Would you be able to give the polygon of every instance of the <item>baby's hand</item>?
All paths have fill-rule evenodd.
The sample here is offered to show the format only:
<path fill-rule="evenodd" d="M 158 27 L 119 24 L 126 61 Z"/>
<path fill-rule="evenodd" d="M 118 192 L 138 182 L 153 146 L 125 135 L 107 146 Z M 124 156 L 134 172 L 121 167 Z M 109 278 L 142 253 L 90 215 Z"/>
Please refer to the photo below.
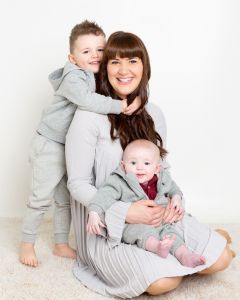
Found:
<path fill-rule="evenodd" d="M 101 235 L 101 228 L 99 227 L 105 227 L 105 226 L 102 222 L 98 214 L 99 213 L 93 212 L 95 211 L 90 211 L 89 213 L 87 226 L 86 228 L 88 233 L 92 234 Z"/>
<path fill-rule="evenodd" d="M 182 200 L 180 195 L 176 194 L 175 196 L 174 194 L 170 201 L 170 208 L 174 208 L 176 212 L 182 213 L 183 211 L 182 205 L 182 201 L 180 200 Z"/>
<path fill-rule="evenodd" d="M 138 96 L 137 96 L 132 103 L 128 106 L 127 107 L 124 111 L 124 114 L 129 115 L 133 114 L 141 105 L 141 98 Z"/>

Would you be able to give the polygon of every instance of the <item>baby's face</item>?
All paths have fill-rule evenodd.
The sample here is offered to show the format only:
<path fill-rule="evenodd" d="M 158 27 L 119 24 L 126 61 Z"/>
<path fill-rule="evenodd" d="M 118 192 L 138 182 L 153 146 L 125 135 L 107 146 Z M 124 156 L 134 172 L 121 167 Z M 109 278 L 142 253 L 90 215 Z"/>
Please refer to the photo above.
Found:
<path fill-rule="evenodd" d="M 104 36 L 100 35 L 89 34 L 87 35 L 82 35 L 78 37 L 74 44 L 74 48 L 73 53 L 70 54 L 69 57 L 70 62 L 77 64 L 80 68 L 92 71 L 93 73 L 97 73 L 99 71 L 100 63 L 101 62 L 106 41 Z"/>
<path fill-rule="evenodd" d="M 139 183 L 143 184 L 149 182 L 147 181 L 151 180 L 154 175 L 155 174 L 159 173 L 160 169 L 159 155 L 156 155 L 156 151 L 152 151 L 151 147 L 150 149 L 146 148 L 136 147 L 137 148 L 133 148 L 125 153 L 122 163 L 122 165 L 126 173 L 131 173 L 135 174 L 137 178 Z"/>

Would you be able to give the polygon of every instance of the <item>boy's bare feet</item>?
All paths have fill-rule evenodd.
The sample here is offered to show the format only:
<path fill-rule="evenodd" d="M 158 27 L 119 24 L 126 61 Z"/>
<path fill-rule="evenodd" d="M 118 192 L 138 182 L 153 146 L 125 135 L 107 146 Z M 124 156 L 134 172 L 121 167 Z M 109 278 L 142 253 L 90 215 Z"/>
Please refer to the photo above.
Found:
<path fill-rule="evenodd" d="M 36 254 L 34 248 L 34 244 L 23 242 L 21 242 L 20 249 L 20 253 L 19 258 L 20 262 L 28 266 L 35 267 L 39 266 L 38 265 L 38 262 Z"/>
<path fill-rule="evenodd" d="M 58 256 L 65 257 L 73 259 L 77 258 L 76 257 L 76 251 L 73 249 L 67 244 L 55 244 L 53 252 L 54 255 Z"/>

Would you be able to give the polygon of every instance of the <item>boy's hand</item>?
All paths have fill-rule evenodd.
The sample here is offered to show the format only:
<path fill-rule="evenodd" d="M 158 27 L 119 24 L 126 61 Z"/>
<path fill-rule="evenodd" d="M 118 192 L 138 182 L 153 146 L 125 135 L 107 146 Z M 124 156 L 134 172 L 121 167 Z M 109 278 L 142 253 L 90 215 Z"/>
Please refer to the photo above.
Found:
<path fill-rule="evenodd" d="M 141 105 L 141 98 L 138 96 L 137 96 L 132 103 L 128 106 L 127 107 L 123 113 L 127 115 L 130 115 L 136 111 Z"/>
<path fill-rule="evenodd" d="M 127 99 L 123 99 L 121 102 L 122 106 L 122 111 L 120 112 L 124 113 L 125 113 L 125 112 L 127 108 Z"/>
<path fill-rule="evenodd" d="M 174 208 L 176 212 L 181 213 L 183 212 L 182 204 L 182 200 L 180 195 L 177 194 L 173 195 L 173 196 L 170 201 L 170 207 L 171 209 Z"/>
<path fill-rule="evenodd" d="M 86 228 L 88 233 L 92 234 L 101 235 L 101 227 L 106 227 L 101 221 L 100 217 L 99 216 L 97 212 L 92 211 L 90 212 L 89 213 L 87 226 Z"/>

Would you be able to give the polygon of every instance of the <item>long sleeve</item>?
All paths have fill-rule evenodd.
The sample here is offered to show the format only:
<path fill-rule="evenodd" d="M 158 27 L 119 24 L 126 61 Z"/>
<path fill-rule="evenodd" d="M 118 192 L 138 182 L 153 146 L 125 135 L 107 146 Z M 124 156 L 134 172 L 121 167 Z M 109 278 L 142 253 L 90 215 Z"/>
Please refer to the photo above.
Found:
<path fill-rule="evenodd" d="M 96 146 L 98 134 L 98 128 L 95 124 L 94 119 L 95 121 L 96 114 L 87 112 L 82 112 L 77 110 L 74 117 L 67 135 L 65 148 L 66 154 L 66 162 L 68 177 L 68 187 L 70 191 L 72 197 L 77 201 L 81 203 L 85 206 L 88 206 L 89 202 L 96 192 L 97 189 L 95 188 L 94 183 L 93 169 L 95 156 Z"/>
<path fill-rule="evenodd" d="M 95 88 L 94 75 L 92 74 L 86 73 L 82 70 L 77 69 L 70 72 L 65 76 L 59 88 L 56 92 L 56 95 L 61 96 L 67 99 L 71 102 L 77 105 L 82 110 L 89 111 L 102 114 L 114 113 L 115 114 L 120 114 L 122 109 L 121 106 L 121 100 L 114 100 L 110 97 L 103 96 L 95 92 Z"/>
<path fill-rule="evenodd" d="M 97 192 L 94 196 L 88 208 L 89 211 L 94 211 L 98 213 L 99 215 L 106 212 L 106 210 L 110 208 L 113 204 L 120 200 L 122 192 L 121 191 L 121 187 L 119 183 L 118 182 L 119 179 L 117 178 L 113 175 L 111 175 L 102 187 L 99 188 Z"/>
<path fill-rule="evenodd" d="M 171 177 L 170 173 L 167 171 L 163 170 L 162 175 L 163 176 L 162 180 L 164 183 L 166 190 L 167 194 L 171 197 L 176 194 L 180 195 L 182 197 L 183 194 L 182 193 L 180 189 L 173 179 Z"/>

